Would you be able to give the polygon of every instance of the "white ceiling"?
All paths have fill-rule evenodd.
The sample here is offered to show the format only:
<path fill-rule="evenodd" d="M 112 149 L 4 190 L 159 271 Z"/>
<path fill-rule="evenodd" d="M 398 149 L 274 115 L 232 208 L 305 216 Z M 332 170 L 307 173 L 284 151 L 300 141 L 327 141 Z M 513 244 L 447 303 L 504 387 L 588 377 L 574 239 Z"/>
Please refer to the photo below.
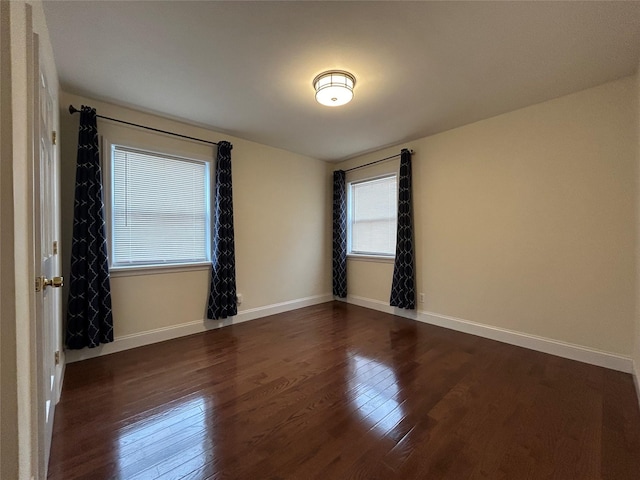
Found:
<path fill-rule="evenodd" d="M 203 125 L 222 132 L 326 160 L 340 160 L 389 145 L 412 140 L 633 74 L 640 58 L 640 2 L 251 2 L 45 1 L 44 8 L 63 90 L 118 103 Z M 316 104 L 311 81 L 319 72 L 340 68 L 356 75 L 355 99 L 347 106 L 332 108 Z"/>

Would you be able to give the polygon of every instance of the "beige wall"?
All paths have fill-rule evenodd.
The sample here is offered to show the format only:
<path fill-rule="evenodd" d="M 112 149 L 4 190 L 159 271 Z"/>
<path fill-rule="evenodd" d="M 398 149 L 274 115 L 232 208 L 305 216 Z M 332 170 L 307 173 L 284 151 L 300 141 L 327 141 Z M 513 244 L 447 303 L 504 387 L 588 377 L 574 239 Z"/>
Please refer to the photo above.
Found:
<path fill-rule="evenodd" d="M 386 149 L 337 165 L 344 169 L 398 153 L 401 147 L 413 148 L 415 229 L 417 269 L 417 292 L 424 292 L 427 300 L 417 308 L 425 311 L 566 342 L 626 356 L 631 356 L 635 301 L 635 251 L 637 145 L 635 77 L 630 77 L 392 148 Z M 388 303 L 392 269 L 391 264 L 349 261 L 349 294 Z"/>
<path fill-rule="evenodd" d="M 640 62 L 636 74 L 636 134 L 637 138 L 636 149 L 637 167 L 638 169 L 636 178 L 638 191 L 636 199 L 637 213 L 636 250 L 636 307 L 635 328 L 634 343 L 635 345 L 633 358 L 636 383 L 636 391 L 640 402 Z"/>
<path fill-rule="evenodd" d="M 15 440 L 18 435 L 18 420 L 17 373 L 15 333 L 16 329 L 15 314 L 15 270 L 13 236 L 13 180 L 12 115 L 11 94 L 12 88 L 10 3 L 0 1 L 0 179 L 0 269 L 0 478 L 16 478 L 18 474 L 18 449 Z"/>
<path fill-rule="evenodd" d="M 329 254 L 325 221 L 330 204 L 326 178 L 326 164 L 320 161 L 256 143 L 88 98 L 61 93 L 62 127 L 61 137 L 63 162 L 62 189 L 64 271 L 68 274 L 73 205 L 78 116 L 70 116 L 65 110 L 70 103 L 79 108 L 82 103 L 95 107 L 99 114 L 209 140 L 228 140 L 234 145 L 232 153 L 237 282 L 238 292 L 243 295 L 242 311 L 330 293 L 330 269 L 326 259 Z M 209 267 L 195 271 L 126 276 L 115 272 L 112 278 L 112 294 L 116 337 L 204 320 L 208 289 Z M 215 152 L 210 146 L 100 120 L 99 131 L 109 141 L 201 158 L 212 158 Z"/>
<path fill-rule="evenodd" d="M 31 227 L 28 219 L 32 218 L 28 203 L 29 150 L 27 133 L 28 129 L 27 117 L 28 113 L 27 80 L 27 33 L 30 21 L 23 3 L 12 4 L 10 11 L 11 32 L 12 96 L 13 188 L 15 287 L 15 322 L 17 386 L 18 407 L 17 411 L 18 429 L 17 443 L 19 454 L 19 475 L 25 475 L 31 465 L 32 445 L 30 436 L 34 422 L 30 410 L 33 400 L 31 393 L 30 375 L 34 372 L 28 343 L 33 333 L 30 328 L 30 319 L 32 314 L 29 284 L 30 265 L 29 250 Z"/>

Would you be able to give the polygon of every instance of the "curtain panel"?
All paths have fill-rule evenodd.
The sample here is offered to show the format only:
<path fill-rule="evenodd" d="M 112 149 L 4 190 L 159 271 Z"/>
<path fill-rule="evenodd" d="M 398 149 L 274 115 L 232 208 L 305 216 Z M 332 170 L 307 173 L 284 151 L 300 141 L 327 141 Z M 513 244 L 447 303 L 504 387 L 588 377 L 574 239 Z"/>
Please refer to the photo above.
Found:
<path fill-rule="evenodd" d="M 113 325 L 104 210 L 99 152 L 96 110 L 87 106 L 81 107 L 78 143 L 72 244 L 66 334 L 66 345 L 71 349 L 93 348 L 102 343 L 113 342 Z"/>
<path fill-rule="evenodd" d="M 347 294 L 347 205 L 346 182 L 346 171 L 338 170 L 333 172 L 333 260 L 333 295 L 342 298 L 346 298 Z"/>
<path fill-rule="evenodd" d="M 215 195 L 212 268 L 207 313 L 207 319 L 221 319 L 237 315 L 235 256 L 233 210 L 231 151 L 233 147 L 229 142 L 221 141 L 218 145 L 215 176 Z"/>
<path fill-rule="evenodd" d="M 415 265 L 413 237 L 412 198 L 411 187 L 412 181 L 411 154 L 408 149 L 402 149 L 401 154 L 398 194 L 397 237 L 395 262 L 390 299 L 390 305 L 405 309 L 415 309 Z"/>

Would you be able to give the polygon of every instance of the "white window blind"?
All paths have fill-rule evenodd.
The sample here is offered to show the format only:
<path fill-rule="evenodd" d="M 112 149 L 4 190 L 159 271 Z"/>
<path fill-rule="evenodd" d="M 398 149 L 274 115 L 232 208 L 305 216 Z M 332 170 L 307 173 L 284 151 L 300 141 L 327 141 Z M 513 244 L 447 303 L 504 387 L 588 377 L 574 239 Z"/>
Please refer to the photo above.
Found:
<path fill-rule="evenodd" d="M 394 175 L 372 180 L 351 183 L 349 189 L 349 214 L 350 246 L 349 253 L 375 255 L 395 255 L 396 239 L 397 205 L 397 179 Z"/>
<path fill-rule="evenodd" d="M 142 151 L 120 146 L 112 146 L 112 213 L 111 217 L 112 247 L 112 266 L 157 265 L 176 263 L 193 263 L 209 261 L 209 185 L 208 163 Z"/>

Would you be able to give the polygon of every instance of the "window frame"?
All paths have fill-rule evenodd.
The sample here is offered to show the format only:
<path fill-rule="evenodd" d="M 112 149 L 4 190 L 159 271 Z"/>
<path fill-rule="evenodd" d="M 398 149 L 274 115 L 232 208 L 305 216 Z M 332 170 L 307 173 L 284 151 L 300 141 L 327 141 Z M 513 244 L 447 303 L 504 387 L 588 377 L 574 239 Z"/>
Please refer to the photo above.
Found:
<path fill-rule="evenodd" d="M 108 259 L 110 273 L 112 277 L 146 275 L 165 273 L 175 273 L 200 270 L 205 270 L 211 267 L 212 255 L 212 244 L 213 206 L 214 166 L 213 159 L 177 148 L 167 148 L 163 146 L 162 151 L 146 143 L 127 140 L 119 141 L 113 141 L 101 136 L 101 162 L 103 179 L 103 199 L 105 210 L 105 219 Z M 173 157 L 179 160 L 204 164 L 206 168 L 206 184 L 205 188 L 207 215 L 205 230 L 207 236 L 206 240 L 207 260 L 190 262 L 152 263 L 145 263 L 125 265 L 114 265 L 113 259 L 114 239 L 114 227 L 113 218 L 114 196 L 113 153 L 115 147 L 120 147 L 162 157 Z"/>
<path fill-rule="evenodd" d="M 393 254 L 369 252 L 355 252 L 352 250 L 353 204 L 352 185 L 364 183 L 387 178 L 396 178 L 396 207 L 397 209 L 398 189 L 398 176 L 397 172 L 391 172 L 378 175 L 358 179 L 346 182 L 347 208 L 347 258 L 367 261 L 387 263 L 393 263 L 395 260 L 395 251 Z M 397 230 L 397 217 L 396 219 L 396 232 Z"/>

